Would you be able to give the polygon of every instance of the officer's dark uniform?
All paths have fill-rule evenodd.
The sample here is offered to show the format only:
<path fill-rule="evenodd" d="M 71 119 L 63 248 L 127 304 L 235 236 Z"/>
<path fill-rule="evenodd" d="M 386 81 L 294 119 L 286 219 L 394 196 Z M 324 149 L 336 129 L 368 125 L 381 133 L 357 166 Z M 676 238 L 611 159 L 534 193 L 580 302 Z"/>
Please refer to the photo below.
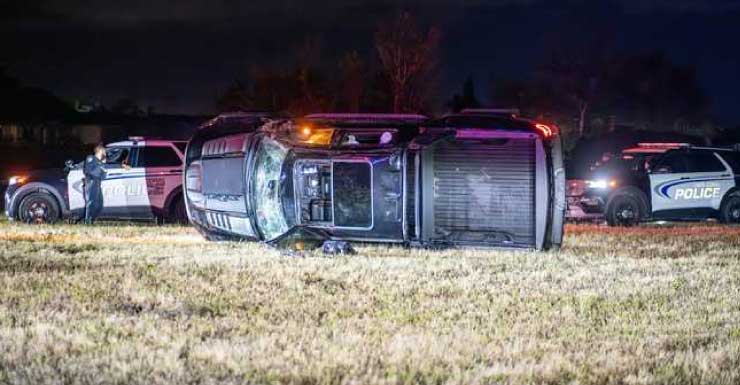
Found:
<path fill-rule="evenodd" d="M 83 171 L 85 178 L 85 198 L 86 202 L 85 209 L 85 224 L 92 224 L 101 212 L 103 205 L 103 198 L 101 186 L 101 182 L 105 177 L 106 170 L 103 167 L 103 162 L 93 155 L 89 155 L 85 160 Z"/>

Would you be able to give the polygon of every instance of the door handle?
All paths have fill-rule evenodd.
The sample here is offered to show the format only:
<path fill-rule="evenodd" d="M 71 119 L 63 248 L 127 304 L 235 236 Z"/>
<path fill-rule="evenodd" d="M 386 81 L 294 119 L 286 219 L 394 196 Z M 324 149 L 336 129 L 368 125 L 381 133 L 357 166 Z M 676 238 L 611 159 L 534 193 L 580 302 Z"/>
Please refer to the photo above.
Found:
<path fill-rule="evenodd" d="M 178 172 L 182 172 L 182 170 L 180 169 L 172 169 L 174 170 L 169 170 L 170 173 Z"/>
<path fill-rule="evenodd" d="M 682 177 L 678 180 L 685 180 L 692 179 L 690 177 Z"/>

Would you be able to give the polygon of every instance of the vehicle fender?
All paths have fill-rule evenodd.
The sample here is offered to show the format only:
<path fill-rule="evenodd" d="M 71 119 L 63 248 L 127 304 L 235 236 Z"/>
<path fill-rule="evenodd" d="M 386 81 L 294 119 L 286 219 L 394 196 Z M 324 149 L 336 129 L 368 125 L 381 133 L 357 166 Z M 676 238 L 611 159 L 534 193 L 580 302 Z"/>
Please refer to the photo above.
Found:
<path fill-rule="evenodd" d="M 172 207 L 172 205 L 177 197 L 179 195 L 183 195 L 182 185 L 181 185 L 176 188 L 172 190 L 165 200 L 165 203 L 163 208 L 161 209 L 168 213 Z M 184 195 L 183 198 L 184 200 Z"/>
<path fill-rule="evenodd" d="M 15 192 L 10 204 L 9 212 L 14 216 L 20 203 L 24 197 L 32 193 L 39 192 L 45 192 L 50 194 L 55 198 L 63 216 L 68 214 L 69 212 L 67 203 L 63 196 L 55 187 L 43 182 L 30 182 L 18 188 Z"/>
<path fill-rule="evenodd" d="M 607 211 L 610 204 L 615 196 L 624 195 L 630 195 L 636 197 L 643 205 L 644 212 L 644 216 L 646 217 L 650 216 L 651 210 L 651 206 L 649 197 L 641 190 L 639 188 L 632 186 L 625 186 L 617 189 L 608 194 L 605 206 L 605 212 Z"/>
<path fill-rule="evenodd" d="M 723 197 L 720 206 L 720 211 L 728 198 L 732 196 L 740 196 L 740 187 L 735 187 L 731 188 Z"/>

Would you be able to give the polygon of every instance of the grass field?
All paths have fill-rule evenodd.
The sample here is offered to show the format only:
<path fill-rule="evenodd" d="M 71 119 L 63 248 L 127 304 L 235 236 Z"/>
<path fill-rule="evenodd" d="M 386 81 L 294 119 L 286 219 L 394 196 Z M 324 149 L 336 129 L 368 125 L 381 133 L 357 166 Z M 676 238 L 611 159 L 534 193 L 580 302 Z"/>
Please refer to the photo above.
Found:
<path fill-rule="evenodd" d="M 289 256 L 256 244 L 206 243 L 190 228 L 117 224 L 90 228 L 64 225 L 36 227 L 2 222 L 0 226 L 0 384 L 89 384 L 224 383 L 371 384 L 543 383 L 618 384 L 740 384 L 740 228 L 711 225 L 645 227 L 623 230 L 588 225 L 568 226 L 565 246 L 560 252 L 544 253 L 504 251 L 426 251 L 379 247 L 361 247 L 357 256 L 328 258 L 319 255 Z"/>

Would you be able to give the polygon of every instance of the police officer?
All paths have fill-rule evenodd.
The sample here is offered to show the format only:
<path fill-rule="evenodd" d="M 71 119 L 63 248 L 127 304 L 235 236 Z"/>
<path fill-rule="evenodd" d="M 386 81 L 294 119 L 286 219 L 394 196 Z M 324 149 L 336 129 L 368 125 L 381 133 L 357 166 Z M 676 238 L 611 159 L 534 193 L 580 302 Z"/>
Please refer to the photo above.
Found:
<path fill-rule="evenodd" d="M 103 196 L 101 186 L 101 181 L 105 178 L 106 172 L 104 165 L 106 154 L 105 148 L 102 144 L 98 144 L 95 148 L 94 155 L 87 156 L 84 163 L 83 171 L 85 178 L 85 198 L 86 202 L 85 209 L 85 224 L 92 224 L 101 212 L 103 205 Z"/>

